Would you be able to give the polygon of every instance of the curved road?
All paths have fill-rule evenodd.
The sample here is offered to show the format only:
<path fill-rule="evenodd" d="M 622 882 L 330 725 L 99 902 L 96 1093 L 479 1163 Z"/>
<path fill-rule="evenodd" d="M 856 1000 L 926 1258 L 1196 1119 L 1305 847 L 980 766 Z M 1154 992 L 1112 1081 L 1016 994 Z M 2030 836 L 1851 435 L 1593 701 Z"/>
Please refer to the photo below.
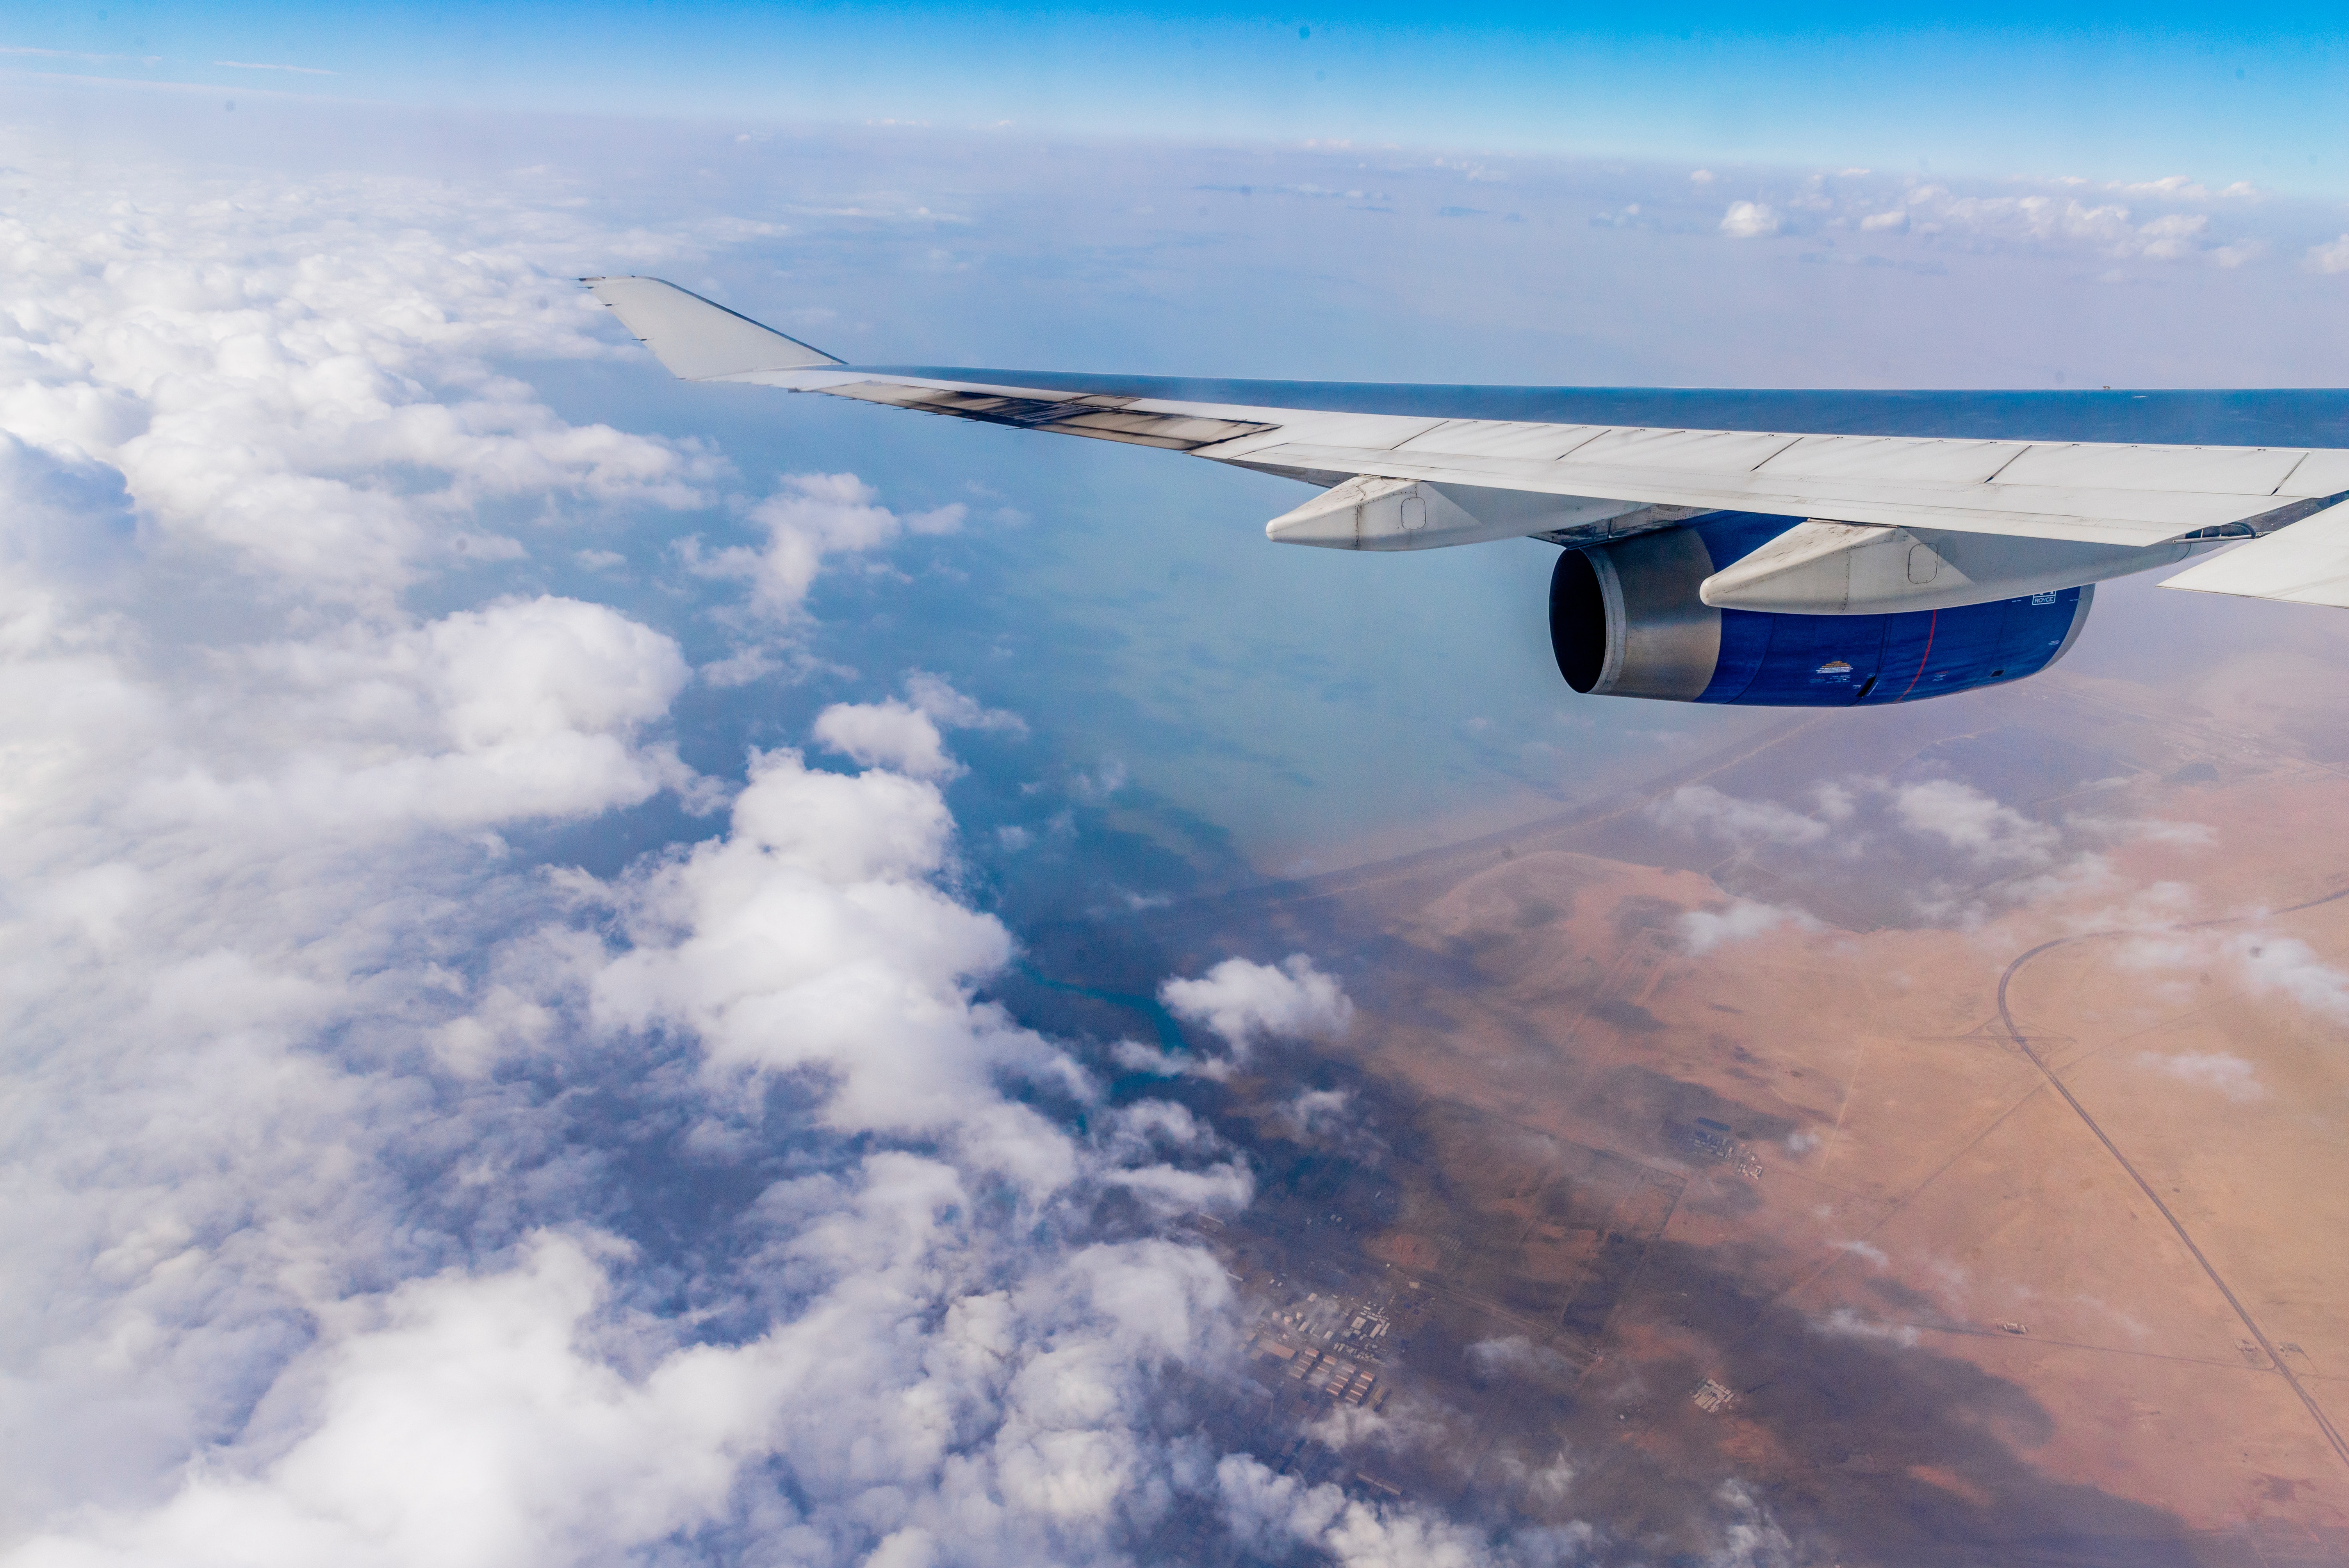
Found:
<path fill-rule="evenodd" d="M 2053 940 L 2028 950 L 2012 961 L 2001 976 L 1996 995 L 2000 1022 L 2013 1040 L 2154 1206 L 2238 1316 L 2246 1330 L 2300 1400 L 2338 1457 L 2349 1466 L 2349 1442 L 2284 1360 L 2246 1306 L 2158 1191 L 2124 1153 L 2016 1025 L 2009 1006 L 2009 990 L 2017 975 L 2032 961 L 2055 949 L 2080 943 L 2118 936 L 2148 934 L 2143 930 L 2107 930 Z M 2266 913 L 2270 915 L 2290 914 L 2349 897 L 2348 888 L 2288 908 Z M 2199 929 L 2240 923 L 2258 916 L 2234 916 L 2149 930 Z"/>

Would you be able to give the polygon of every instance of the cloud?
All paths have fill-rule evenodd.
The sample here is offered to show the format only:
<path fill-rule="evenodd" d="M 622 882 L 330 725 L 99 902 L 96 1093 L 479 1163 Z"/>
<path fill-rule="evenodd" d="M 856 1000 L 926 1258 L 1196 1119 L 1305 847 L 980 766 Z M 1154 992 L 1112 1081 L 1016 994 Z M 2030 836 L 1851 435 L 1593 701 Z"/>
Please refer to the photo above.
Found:
<path fill-rule="evenodd" d="M 938 723 L 950 727 L 1005 732 L 1014 735 L 1026 735 L 1029 726 L 1019 715 L 1000 709 L 991 709 L 957 690 L 943 677 L 917 670 L 908 673 L 905 684 L 909 704 Z"/>
<path fill-rule="evenodd" d="M 2329 274 L 2349 272 L 2349 233 L 2345 233 L 2335 240 L 2310 247 L 2305 256 L 2305 263 L 2311 270 Z"/>
<path fill-rule="evenodd" d="M 1910 1347 L 1918 1344 L 1920 1337 L 1919 1330 L 1912 1326 L 1889 1324 L 1864 1317 L 1851 1307 L 1837 1307 L 1823 1318 L 1813 1318 L 1811 1326 L 1814 1332 L 1826 1336 L 1873 1340 Z"/>
<path fill-rule="evenodd" d="M 1578 1371 L 1568 1358 L 1547 1346 L 1537 1346 L 1525 1335 L 1514 1335 L 1478 1341 L 1467 1346 L 1464 1355 L 1480 1377 L 1532 1376 L 1572 1382 Z"/>
<path fill-rule="evenodd" d="M 1721 1545 L 1705 1558 L 1706 1568 L 1788 1568 L 1798 1560 L 1793 1542 L 1745 1484 L 1733 1479 L 1722 1483 L 1714 1491 L 1714 1501 L 1727 1520 Z"/>
<path fill-rule="evenodd" d="M 2106 188 L 2118 193 L 2140 197 L 2206 199 L 2211 194 L 2206 187 L 2187 176 L 2174 175 L 2146 181 L 2109 183 Z"/>
<path fill-rule="evenodd" d="M 2306 944 L 2292 938 L 2264 936 L 2253 934 L 2236 937 L 2231 944 L 2254 994 L 2283 993 L 2309 1011 L 2336 1022 L 2349 1022 L 2349 974 L 2325 964 Z"/>
<path fill-rule="evenodd" d="M 2107 820 L 2076 813 L 2068 820 L 2070 827 L 2109 833 L 2113 836 L 2185 847 L 2211 847 L 2217 843 L 2216 832 L 2208 824 L 2154 819 Z"/>
<path fill-rule="evenodd" d="M 1090 802 L 1104 800 L 1124 788 L 1130 777 L 1124 762 L 1115 758 L 1107 758 L 1097 768 L 1089 771 L 1081 770 L 1071 775 L 1068 783 L 1068 793 L 1074 799 Z"/>
<path fill-rule="evenodd" d="M 441 194 L 440 241 L 417 233 L 419 188 L 388 179 L 339 201 L 333 191 L 237 189 L 209 201 L 117 201 L 87 182 L 64 181 L 49 202 L 12 212 L 14 255 L 0 309 L 15 324 L 0 343 L 0 426 L 33 445 L 78 451 L 120 472 L 160 552 L 225 550 L 255 592 L 363 600 L 377 605 L 451 557 L 512 551 L 482 521 L 522 498 L 594 510 L 638 505 L 678 511 L 707 503 L 727 466 L 705 447 L 568 423 L 492 363 L 505 356 L 580 360 L 606 353 L 584 309 L 541 309 L 554 291 L 574 292 L 534 267 L 512 237 L 471 230 L 491 212 Z M 410 230 L 406 242 L 354 243 L 347 213 L 371 201 L 366 227 Z M 110 276 L 85 271 L 99 252 L 122 258 Z"/>
<path fill-rule="evenodd" d="M 579 1563 L 698 1537 L 799 1539 L 802 1556 L 843 1563 L 948 1538 L 982 1562 L 1097 1555 L 1150 1525 L 1171 1477 L 1152 1389 L 1169 1368 L 1212 1360 L 1228 1330 L 1229 1281 L 1206 1254 L 1160 1240 L 1088 1241 L 1080 1217 L 1111 1188 L 1167 1212 L 1245 1202 L 1247 1177 L 1199 1139 L 1073 1138 L 1028 1102 L 1092 1092 L 1069 1057 L 971 993 L 1010 953 L 1008 933 L 940 887 L 954 830 L 934 783 L 879 767 L 852 777 L 812 771 L 788 750 L 759 757 L 722 837 L 605 880 L 544 877 L 467 848 L 473 830 L 594 804 L 554 743 L 642 726 L 682 681 L 675 645 L 600 607 L 543 600 L 502 603 L 378 634 L 326 622 L 310 640 L 142 672 L 118 648 L 72 703 L 0 714 L 0 738 L 59 753 L 6 871 L 42 896 L 0 928 L 11 993 L 11 1103 L 71 1108 L 12 1150 L 11 1182 L 47 1197 L 8 1243 L 48 1284 L 1 1323 L 21 1408 L 43 1419 L 47 1451 L 8 1477 L 16 1563 Z M 626 1208 L 598 1172 L 644 1117 L 698 1119 L 704 1161 L 781 1136 L 799 1152 L 702 1233 L 698 1314 L 657 1313 L 636 1248 L 598 1223 Z M 305 779 L 330 807 L 163 818 L 138 779 L 179 780 L 200 746 L 203 777 Z M 507 1086 L 542 1068 L 633 1107 L 609 1128 Z M 522 756 L 431 787 L 354 784 L 520 748 Z M 806 1110 L 779 1123 L 746 1091 L 787 1077 L 807 1086 Z M 54 645 L 16 655 L 10 687 L 55 687 Z M 106 714 L 145 700 L 151 732 L 120 731 Z M 107 751 L 61 727 L 96 718 Z"/>
<path fill-rule="evenodd" d="M 1176 1016 L 1203 1026 L 1229 1047 L 1236 1059 L 1245 1060 L 1254 1044 L 1267 1037 L 1334 1037 L 1347 1031 L 1354 1008 L 1337 979 L 1319 971 L 1307 955 L 1294 954 L 1276 966 L 1237 958 L 1223 960 L 1200 978 L 1170 978 L 1160 985 L 1158 998 Z"/>
<path fill-rule="evenodd" d="M 761 546 L 737 545 L 704 553 L 697 542 L 688 540 L 679 547 L 688 569 L 702 576 L 740 580 L 750 584 L 749 608 L 759 619 L 779 626 L 792 625 L 803 616 L 805 598 L 827 559 L 831 556 L 870 552 L 888 546 L 904 533 L 943 534 L 957 531 L 968 512 L 960 502 L 905 517 L 879 504 L 878 491 L 854 474 L 802 473 L 784 476 L 780 488 L 750 509 L 750 520 L 766 531 L 766 542 Z"/>
<path fill-rule="evenodd" d="M 968 1004 L 967 984 L 1009 961 L 1011 941 L 999 922 L 959 905 L 932 882 L 945 869 L 954 826 L 934 782 L 878 768 L 851 778 L 809 769 L 795 751 L 761 754 L 732 809 L 732 831 L 679 859 L 649 864 L 604 892 L 631 941 L 585 980 L 592 1017 L 603 1028 L 638 1031 L 675 1025 L 689 1029 L 716 1073 L 754 1077 L 820 1068 L 831 1085 L 823 1114 L 833 1126 L 927 1132 L 984 1110 L 994 1136 L 1049 1153 L 1054 1181 L 1066 1181 L 1066 1152 L 1029 1111 L 999 1100 L 988 1087 L 999 1068 L 1049 1069 L 1050 1050 L 997 1010 Z"/>
<path fill-rule="evenodd" d="M 964 768 L 945 753 L 941 727 L 1026 733 L 1027 726 L 1017 715 L 986 708 L 940 677 L 917 671 L 906 677 L 907 700 L 888 699 L 875 704 L 833 704 L 819 713 L 812 730 L 816 740 L 867 767 L 881 766 L 920 778 L 944 779 L 960 776 Z"/>
<path fill-rule="evenodd" d="M 1503 1452 L 1496 1457 L 1503 1474 L 1539 1509 L 1555 1509 L 1566 1501 L 1578 1472 L 1561 1449 L 1545 1464 L 1529 1464 L 1516 1452 Z M 1599 1535 L 1596 1528 L 1579 1523 L 1552 1532 L 1543 1545 L 1558 1548 L 1551 1561 L 1568 1563 L 1590 1555 Z"/>
<path fill-rule="evenodd" d="M 1885 902 L 1889 865 L 1898 862 L 1897 900 L 1914 917 L 1933 923 L 1971 927 L 2001 907 L 2095 890 L 2112 880 L 2105 855 L 2083 845 L 2125 836 L 2197 845 L 2205 836 L 2194 825 L 2075 814 L 2042 823 L 1961 779 L 1847 776 L 1815 783 L 1807 791 L 1812 808 L 1730 796 L 1705 785 L 1683 786 L 1646 808 L 1660 826 L 1723 841 L 1773 874 L 1772 888 L 1785 902 L 1735 900 L 1723 909 L 1691 913 L 1680 921 L 1681 936 L 1692 953 L 1759 934 L 1782 922 L 1810 920 L 1803 903 L 1839 913 Z M 1733 886 L 1737 869 L 1721 873 Z"/>
<path fill-rule="evenodd" d="M 1278 1115 L 1297 1135 L 1307 1138 L 1335 1138 L 1350 1132 L 1354 1125 L 1351 1091 L 1338 1089 L 1302 1089 L 1278 1108 Z"/>
<path fill-rule="evenodd" d="M 386 630 L 353 626 L 326 636 L 258 644 L 219 659 L 241 705 L 205 714 L 220 740 L 254 742 L 243 757 L 158 758 L 128 791 L 133 820 L 168 827 L 236 824 L 246 832 L 285 831 L 297 824 L 346 833 L 381 832 L 424 821 L 459 828 L 531 818 L 574 819 L 639 802 L 667 787 L 701 798 L 695 777 L 666 745 L 645 746 L 640 732 L 665 715 L 688 672 L 673 641 L 603 606 L 545 597 L 500 602 L 414 626 Z M 261 729 L 297 727 L 301 744 L 288 750 L 266 744 Z"/>
<path fill-rule="evenodd" d="M 2209 230 L 2208 215 L 2177 213 L 2165 215 L 2139 226 L 2138 234 L 2143 237 L 2142 254 L 2154 259 L 2174 259 L 2192 253 L 2200 248 L 2198 241 Z"/>
<path fill-rule="evenodd" d="M 1893 807 L 1902 823 L 1914 831 L 1937 837 L 1979 865 L 2033 869 L 2052 864 L 2061 836 L 2055 829 L 2034 820 L 1982 791 L 1958 780 L 1938 779 L 1898 786 L 1893 792 Z"/>
<path fill-rule="evenodd" d="M 1820 930 L 1819 923 L 1803 911 L 1736 898 L 1720 910 L 1687 911 L 1677 923 L 1685 948 L 1692 954 L 1702 955 L 1725 944 L 1757 937 L 1787 923 L 1803 930 Z"/>
<path fill-rule="evenodd" d="M 1478 1568 L 1497 1562 L 1490 1542 L 1479 1532 L 1402 1510 L 1389 1511 L 1350 1498 L 1335 1485 L 1308 1486 L 1293 1476 L 1278 1474 L 1251 1456 L 1234 1454 L 1220 1459 L 1215 1473 L 1224 1521 L 1244 1546 L 1268 1556 L 1287 1557 L 1301 1546 L 1318 1552 L 1343 1568 Z"/>
<path fill-rule="evenodd" d="M 2054 189 L 2014 194 L 1961 194 L 1937 182 L 1913 185 L 1905 192 L 1903 211 L 1856 215 L 1862 231 L 1908 232 L 1929 243 L 1957 238 L 1976 246 L 2018 247 L 2050 252 L 2074 251 L 2111 260 L 2207 261 L 2221 268 L 2239 267 L 2265 254 L 2266 242 L 2253 237 L 2220 238 L 2212 232 L 2212 213 L 2174 210 L 2140 221 L 2128 205 L 2085 201 L 2064 188 L 2083 186 L 2083 181 L 2058 181 Z M 2168 203 L 2227 201 L 2249 193 L 2248 188 L 2231 187 L 2216 194 L 2195 183 L 2173 178 L 2151 182 L 2105 186 L 2110 192 Z"/>
<path fill-rule="evenodd" d="M 631 1379 L 582 1340 L 609 1291 L 603 1264 L 572 1237 L 538 1236 L 510 1270 L 474 1276 L 454 1272 L 402 1284 L 368 1306 L 368 1323 L 321 1343 L 300 1365 L 301 1386 L 273 1416 L 295 1432 L 284 1451 L 252 1468 L 205 1466 L 158 1508 L 85 1522 L 77 1539 L 38 1538 L 14 1554 L 22 1564 L 157 1562 L 530 1563 L 593 1560 L 642 1546 L 718 1513 L 745 1454 L 761 1448 L 781 1367 L 739 1349 L 665 1350 L 644 1376 Z"/>
<path fill-rule="evenodd" d="M 874 704 L 834 704 L 821 711 L 812 729 L 815 739 L 866 767 L 885 767 L 922 779 L 946 779 L 959 775 L 964 769 L 946 754 L 940 730 L 928 715 L 907 704 L 893 700 Z"/>
<path fill-rule="evenodd" d="M 2138 1064 L 2185 1082 L 2218 1091 L 2231 1100 L 2245 1102 L 2263 1098 L 2267 1090 L 2257 1081 L 2255 1067 L 2246 1059 L 2226 1052 L 2164 1054 L 2147 1052 L 2137 1055 Z"/>
<path fill-rule="evenodd" d="M 1732 238 L 1744 239 L 1768 236 L 1778 232 L 1781 226 L 1779 216 L 1770 205 L 1748 201 L 1731 202 L 1719 223 L 1719 232 Z"/>
<path fill-rule="evenodd" d="M 1691 832 L 1704 832 L 1730 840 L 1762 840 L 1796 845 L 1815 843 L 1829 836 L 1830 824 L 1773 802 L 1749 800 L 1726 795 L 1706 785 L 1692 785 L 1681 788 L 1650 806 L 1650 815 L 1665 827 Z"/>

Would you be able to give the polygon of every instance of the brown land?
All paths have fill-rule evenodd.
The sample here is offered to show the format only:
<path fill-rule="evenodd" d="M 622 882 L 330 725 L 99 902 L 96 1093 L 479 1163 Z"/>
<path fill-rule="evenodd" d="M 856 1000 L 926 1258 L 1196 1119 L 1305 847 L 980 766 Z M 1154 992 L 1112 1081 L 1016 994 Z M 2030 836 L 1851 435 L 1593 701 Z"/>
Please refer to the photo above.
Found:
<path fill-rule="evenodd" d="M 1992 699 L 1800 724 L 1614 807 L 1352 872 L 1198 917 L 1201 946 L 1264 922 L 1303 949 L 1368 956 L 1348 981 L 1364 1013 L 1323 1078 L 1355 1089 L 1364 1140 L 1307 1150 L 1272 1181 L 1238 1247 L 1263 1284 L 1312 1268 L 1423 1305 L 1396 1337 L 1387 1419 L 1416 1417 L 1446 1434 L 1418 1484 L 1507 1499 L 1521 1516 L 1601 1520 L 1664 1548 L 1686 1534 L 1687 1500 L 1735 1477 L 1823 1563 L 2349 1562 L 2349 997 L 2326 975 L 2349 968 L 2349 721 L 2323 669 L 2283 658 L 2180 696 L 2055 674 Z M 1655 804 L 1688 784 L 1827 819 L 1816 787 L 1834 779 L 1957 779 L 2021 812 L 2000 830 L 2039 837 L 2036 855 L 1982 860 L 1885 813 L 1820 837 L 1674 830 Z M 1810 913 L 1698 953 L 1683 918 L 1740 897 Z"/>

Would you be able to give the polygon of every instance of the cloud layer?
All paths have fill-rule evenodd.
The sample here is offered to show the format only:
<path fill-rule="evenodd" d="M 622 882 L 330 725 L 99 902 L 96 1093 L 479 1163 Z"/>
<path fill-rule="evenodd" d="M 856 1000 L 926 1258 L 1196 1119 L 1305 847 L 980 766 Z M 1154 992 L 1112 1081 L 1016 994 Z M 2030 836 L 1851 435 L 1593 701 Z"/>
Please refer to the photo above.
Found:
<path fill-rule="evenodd" d="M 5 1241 L 16 1282 L 0 1310 L 8 1436 L 0 1554 L 11 1563 L 584 1563 L 671 1554 L 907 1563 L 1090 1560 L 1146 1537 L 1172 1504 L 1179 1456 L 1154 1425 L 1167 1375 L 1218 1365 L 1230 1284 L 1205 1253 L 1147 1234 L 1095 1236 L 1088 1215 L 1110 1189 L 1165 1192 L 1183 1210 L 1246 1201 L 1247 1175 L 1214 1150 L 1128 1131 L 1138 1111 L 1098 1108 L 1091 1135 L 1066 1126 L 1099 1092 L 1076 1060 L 972 995 L 1013 950 L 1003 926 L 956 900 L 942 726 L 1016 728 L 933 675 L 909 676 L 905 698 L 829 709 L 816 737 L 869 765 L 847 774 L 770 750 L 732 787 L 682 763 L 668 731 L 691 672 L 675 640 L 610 606 L 490 589 L 432 614 L 409 610 L 397 590 L 530 547 L 484 517 L 720 503 L 730 469 L 711 449 L 564 421 L 488 356 L 595 356 L 587 316 L 476 208 L 393 186 L 258 191 L 12 219 L 0 603 L 0 755 L 6 756 Z M 752 614 L 788 616 L 825 558 L 885 546 L 897 525 L 860 480 L 831 474 L 745 506 L 772 543 L 747 565 Z M 513 838 L 667 793 L 691 812 L 726 807 L 725 831 L 606 879 L 533 863 Z M 188 593 L 240 602 L 229 619 L 187 610 Z"/>

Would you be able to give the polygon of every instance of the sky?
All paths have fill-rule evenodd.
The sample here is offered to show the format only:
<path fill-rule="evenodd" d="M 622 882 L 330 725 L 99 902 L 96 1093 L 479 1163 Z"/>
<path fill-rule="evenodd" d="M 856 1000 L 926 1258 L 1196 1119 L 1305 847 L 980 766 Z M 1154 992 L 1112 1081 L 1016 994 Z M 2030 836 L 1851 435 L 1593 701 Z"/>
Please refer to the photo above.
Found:
<path fill-rule="evenodd" d="M 1167 970 L 1152 986 L 1188 1048 L 1045 1033 L 989 998 L 1047 920 L 1147 921 L 1172 900 L 1461 837 L 1615 790 L 1771 723 L 1768 714 L 1572 700 L 1540 640 L 1547 550 L 1520 542 L 1392 561 L 1273 547 L 1260 532 L 1296 487 L 1143 451 L 670 379 L 571 280 L 603 271 L 660 273 L 851 357 L 1349 379 L 1835 386 L 2305 385 L 2338 380 L 2349 214 L 2306 158 L 2323 51 L 2246 12 L 2235 44 L 2148 17 L 1902 29 L 1568 34 L 1517 20 L 1427 35 L 1397 19 L 1198 14 L 1199 49 L 1135 13 L 601 12 L 107 11 L 12 12 L 12 91 L 0 113 L 0 1563 L 1001 1563 L 1268 1559 L 1460 1565 L 1635 1557 L 1639 1544 L 1306 1487 L 1202 1427 L 1237 1354 L 1231 1284 L 1175 1222 L 1247 1203 L 1247 1150 L 1157 1087 L 1349 1028 L 1348 954 L 1247 945 Z M 2142 672 L 2193 660 L 2195 636 L 2292 642 L 2293 624 L 2129 586 L 2101 598 L 2078 667 Z M 1721 1564 L 1790 1560 L 1767 1518 L 1709 1494 L 1690 1500 Z M 2234 68 L 2274 96 L 2214 141 Z M 2032 64 L 1993 81 L 2023 118 L 1960 90 L 2001 51 Z M 1908 68 L 1939 84 L 1916 116 L 1886 115 Z"/>
<path fill-rule="evenodd" d="M 2337 11 L 2316 5 L 1792 6 L 1487 7 L 1441 15 L 1402 5 L 1272 12 L 1252 7 L 646 5 L 318 7 L 35 4 L 11 8 L 6 62 L 19 68 L 443 107 L 986 127 L 1008 121 L 1040 131 L 1238 140 L 1314 139 L 1494 150 L 1872 166 L 1940 172 L 2135 179 L 2180 172 L 2217 187 L 2245 180 L 2298 194 L 2349 196 L 2338 79 L 2344 35 Z"/>

